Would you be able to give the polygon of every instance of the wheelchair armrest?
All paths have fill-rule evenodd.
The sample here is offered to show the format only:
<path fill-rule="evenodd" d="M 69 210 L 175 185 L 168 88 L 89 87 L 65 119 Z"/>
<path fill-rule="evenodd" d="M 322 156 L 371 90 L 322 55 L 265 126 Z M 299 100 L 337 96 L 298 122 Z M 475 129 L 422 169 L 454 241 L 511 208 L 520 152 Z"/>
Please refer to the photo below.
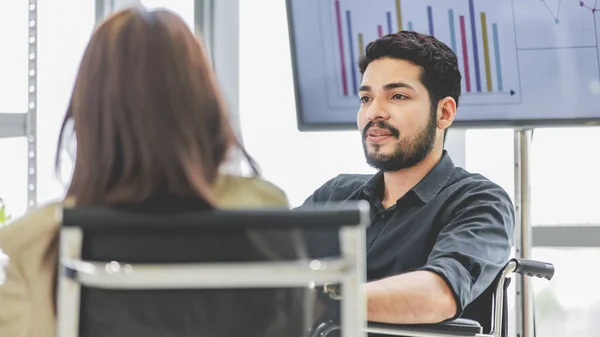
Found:
<path fill-rule="evenodd" d="M 483 328 L 477 321 L 459 318 L 457 319 L 436 324 L 426 324 L 404 325 L 370 322 L 368 323 L 367 332 L 369 333 L 390 335 L 397 336 L 446 336 L 450 335 L 465 336 L 474 336 L 483 333 Z"/>

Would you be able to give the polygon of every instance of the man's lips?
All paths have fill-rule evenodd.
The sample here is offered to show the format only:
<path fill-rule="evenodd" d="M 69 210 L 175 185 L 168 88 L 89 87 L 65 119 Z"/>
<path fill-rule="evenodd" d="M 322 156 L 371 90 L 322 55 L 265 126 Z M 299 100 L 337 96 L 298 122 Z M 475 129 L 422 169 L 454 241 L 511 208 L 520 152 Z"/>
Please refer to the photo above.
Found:
<path fill-rule="evenodd" d="M 372 137 L 380 137 L 391 136 L 392 133 L 390 131 L 382 129 L 376 128 L 371 128 L 373 129 L 369 129 L 367 133 L 367 136 Z"/>
<path fill-rule="evenodd" d="M 366 136 L 367 141 L 371 144 L 382 144 L 387 142 L 392 138 L 393 134 L 391 131 L 383 129 L 377 128 L 372 128 L 367 131 Z"/>

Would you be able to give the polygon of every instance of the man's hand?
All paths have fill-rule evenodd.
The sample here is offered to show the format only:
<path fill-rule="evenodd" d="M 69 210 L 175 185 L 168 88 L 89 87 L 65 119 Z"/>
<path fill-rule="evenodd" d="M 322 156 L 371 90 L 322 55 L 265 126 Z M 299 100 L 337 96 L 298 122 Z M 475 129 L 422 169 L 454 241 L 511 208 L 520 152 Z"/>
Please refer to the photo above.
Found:
<path fill-rule="evenodd" d="M 396 324 L 434 324 L 452 318 L 456 315 L 457 305 L 452 292 L 445 281 L 435 273 L 427 271 L 418 271 L 390 277 L 365 284 L 365 288 L 367 299 L 367 317 L 369 321 Z"/>

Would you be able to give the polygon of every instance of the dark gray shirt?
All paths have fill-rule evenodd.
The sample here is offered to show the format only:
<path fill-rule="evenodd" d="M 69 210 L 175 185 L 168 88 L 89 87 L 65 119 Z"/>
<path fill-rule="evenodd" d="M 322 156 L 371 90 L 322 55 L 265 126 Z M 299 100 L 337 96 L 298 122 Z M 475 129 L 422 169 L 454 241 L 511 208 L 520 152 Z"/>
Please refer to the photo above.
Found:
<path fill-rule="evenodd" d="M 509 196 L 502 188 L 479 174 L 473 174 L 455 165 L 445 150 L 441 161 L 413 188 L 397 201 L 395 205 L 386 209 L 382 206 L 383 176 L 382 172 L 372 175 L 342 174 L 330 180 L 314 192 L 303 205 L 361 200 L 366 200 L 371 204 L 372 222 L 367 231 L 367 280 L 375 280 L 416 270 L 427 270 L 438 274 L 446 281 L 453 292 L 457 303 L 458 315 L 478 320 L 485 328 L 489 327 L 491 312 L 491 285 L 499 272 L 509 260 L 514 229 L 514 209 Z M 311 247 L 322 250 L 328 239 L 324 237 L 311 237 Z"/>

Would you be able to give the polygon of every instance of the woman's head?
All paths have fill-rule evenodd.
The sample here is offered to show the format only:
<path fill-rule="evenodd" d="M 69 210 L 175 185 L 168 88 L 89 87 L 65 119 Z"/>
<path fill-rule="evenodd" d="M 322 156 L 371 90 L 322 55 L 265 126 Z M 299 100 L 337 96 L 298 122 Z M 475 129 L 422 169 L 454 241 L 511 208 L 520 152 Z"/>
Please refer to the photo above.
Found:
<path fill-rule="evenodd" d="M 204 49 L 181 18 L 166 10 L 149 11 L 144 8 L 130 8 L 112 15 L 96 29 L 83 56 L 61 132 L 61 141 L 69 121 L 73 121 L 77 143 L 75 166 L 68 193 L 81 204 L 137 203 L 158 195 L 169 195 L 187 197 L 199 196 L 210 202 L 210 187 L 231 146 L 237 145 L 213 71 Z"/>

